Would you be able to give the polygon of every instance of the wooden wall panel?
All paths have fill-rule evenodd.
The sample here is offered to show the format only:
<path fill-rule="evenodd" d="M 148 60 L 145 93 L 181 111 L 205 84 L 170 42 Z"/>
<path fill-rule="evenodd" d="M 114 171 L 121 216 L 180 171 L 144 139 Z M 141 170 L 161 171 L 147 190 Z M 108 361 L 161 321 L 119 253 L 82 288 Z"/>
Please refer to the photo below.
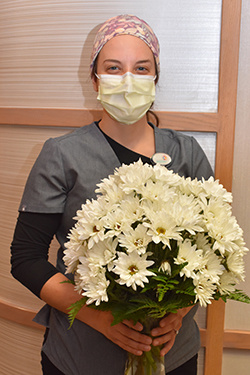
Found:
<path fill-rule="evenodd" d="M 3 375 L 21 375 L 25 374 L 36 375 L 41 375 L 40 356 L 40 350 L 43 338 L 43 331 L 21 325 L 1 318 L 0 321 L 0 351 L 1 355 L 0 372 Z"/>
<path fill-rule="evenodd" d="M 1 235 L 2 233 L 0 285 L 0 293 L 1 299 L 8 301 L 19 306 L 36 309 L 42 305 L 41 301 L 34 296 L 13 278 L 10 274 L 10 253 L 9 249 L 12 238 L 18 212 L 18 207 L 26 180 L 30 170 L 45 140 L 50 137 L 60 136 L 73 129 L 62 128 L 42 127 L 14 126 L 1 125 L 0 128 L 0 202 L 1 206 L 0 219 Z M 56 246 L 55 242 L 51 252 L 54 256 Z"/>

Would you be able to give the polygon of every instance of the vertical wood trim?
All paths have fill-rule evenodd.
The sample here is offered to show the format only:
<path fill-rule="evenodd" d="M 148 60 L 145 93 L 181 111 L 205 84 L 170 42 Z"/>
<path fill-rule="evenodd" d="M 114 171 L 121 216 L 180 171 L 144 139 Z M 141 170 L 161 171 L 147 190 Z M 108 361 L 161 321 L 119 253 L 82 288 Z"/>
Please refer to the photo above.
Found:
<path fill-rule="evenodd" d="M 240 23 L 241 15 L 241 0 L 223 0 L 222 5 L 221 38 L 220 64 L 219 85 L 219 102 L 218 100 L 219 128 L 217 134 L 216 167 L 215 172 L 217 177 L 228 190 L 231 190 L 232 183 L 233 158 L 236 107 L 237 95 L 238 60 L 239 54 Z M 205 366 L 205 375 L 221 375 L 222 367 L 223 346 L 224 326 L 225 305 L 222 301 L 211 303 L 207 310 L 207 332 L 206 343 Z"/>
<path fill-rule="evenodd" d="M 212 302 L 212 303 L 207 309 L 207 322 L 206 333 L 205 356 L 205 366 L 204 375 L 221 375 L 222 365 L 223 348 L 224 336 L 224 326 L 225 304 L 223 301 Z"/>
<path fill-rule="evenodd" d="M 241 0 L 223 0 L 222 5 L 221 38 L 220 64 L 219 75 L 219 95 L 218 102 L 219 124 L 217 139 L 216 170 L 215 171 L 216 175 L 227 189 L 231 191 L 232 183 L 233 157 L 234 145 L 234 138 L 237 96 L 237 85 L 238 69 L 239 47 L 240 31 L 241 9 Z"/>

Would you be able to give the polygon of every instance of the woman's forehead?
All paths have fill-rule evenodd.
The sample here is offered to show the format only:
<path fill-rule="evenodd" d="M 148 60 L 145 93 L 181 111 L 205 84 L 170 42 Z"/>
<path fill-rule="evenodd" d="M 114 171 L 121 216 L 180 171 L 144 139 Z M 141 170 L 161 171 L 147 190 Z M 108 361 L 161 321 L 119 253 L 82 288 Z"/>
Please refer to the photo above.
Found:
<path fill-rule="evenodd" d="M 107 59 L 117 60 L 124 59 L 130 59 L 138 60 L 136 59 L 154 61 L 154 56 L 152 51 L 144 41 L 137 37 L 129 35 L 120 35 L 113 38 L 106 43 L 100 52 L 98 60 L 103 61 Z"/>

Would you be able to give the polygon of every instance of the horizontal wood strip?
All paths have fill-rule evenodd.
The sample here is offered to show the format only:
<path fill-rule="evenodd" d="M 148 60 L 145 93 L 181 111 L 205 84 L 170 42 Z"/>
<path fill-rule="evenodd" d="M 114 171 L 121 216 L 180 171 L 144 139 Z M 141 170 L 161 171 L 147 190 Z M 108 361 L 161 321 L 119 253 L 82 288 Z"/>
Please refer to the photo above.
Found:
<path fill-rule="evenodd" d="M 229 330 L 224 330 L 223 337 L 223 348 L 233 349 L 250 350 L 250 331 Z M 203 347 L 208 347 L 207 330 L 205 329 L 200 329 L 201 341 L 201 346 Z"/>
<path fill-rule="evenodd" d="M 40 325 L 32 321 L 36 313 L 36 311 L 18 306 L 12 304 L 7 302 L 3 301 L 0 300 L 0 318 L 4 319 L 9 320 L 18 324 L 43 330 L 45 328 Z"/>
<path fill-rule="evenodd" d="M 18 324 L 44 330 L 44 327 L 32 321 L 36 313 L 36 311 L 29 309 L 16 306 L 5 301 L 0 301 L 0 318 L 4 319 L 9 320 Z M 224 348 L 245 349 L 250 350 L 250 332 L 248 331 L 225 330 L 224 335 Z M 201 343 L 202 347 L 207 347 L 207 333 L 206 329 L 200 329 L 201 339 Z"/>
<path fill-rule="evenodd" d="M 225 330 L 224 334 L 224 338 L 223 347 L 225 348 L 244 349 L 250 350 L 250 331 L 227 330 L 226 330 Z"/>
<path fill-rule="evenodd" d="M 3 108 L 0 108 L 0 124 L 7 125 L 21 125 L 44 126 L 76 127 L 79 127 L 88 124 L 101 118 L 101 110 L 87 109 L 42 108 L 19 108 L 13 107 Z M 176 130 L 200 131 L 209 132 L 219 132 L 219 117 L 217 113 L 206 113 L 184 112 L 177 112 L 155 111 L 160 120 L 161 127 L 169 127 Z"/>

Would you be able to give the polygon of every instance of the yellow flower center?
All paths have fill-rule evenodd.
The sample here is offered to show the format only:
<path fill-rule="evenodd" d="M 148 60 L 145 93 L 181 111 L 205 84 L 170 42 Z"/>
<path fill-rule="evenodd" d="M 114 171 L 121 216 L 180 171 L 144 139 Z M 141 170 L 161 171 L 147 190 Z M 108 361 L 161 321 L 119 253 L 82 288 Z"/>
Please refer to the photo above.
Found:
<path fill-rule="evenodd" d="M 143 240 L 141 239 L 136 239 L 134 243 L 135 246 L 139 246 L 143 245 Z"/>
<path fill-rule="evenodd" d="M 165 234 L 166 232 L 166 230 L 162 227 L 158 227 L 157 229 L 157 233 L 160 234 Z"/>
<path fill-rule="evenodd" d="M 136 265 L 131 265 L 128 269 L 131 275 L 133 275 L 138 272 L 138 269 Z"/>

